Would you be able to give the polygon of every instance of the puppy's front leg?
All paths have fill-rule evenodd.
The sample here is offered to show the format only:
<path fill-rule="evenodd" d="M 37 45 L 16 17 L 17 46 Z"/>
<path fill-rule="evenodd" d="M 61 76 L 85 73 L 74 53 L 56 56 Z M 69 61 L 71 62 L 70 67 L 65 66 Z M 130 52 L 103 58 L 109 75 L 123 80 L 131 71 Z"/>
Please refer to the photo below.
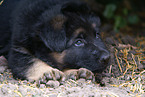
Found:
<path fill-rule="evenodd" d="M 9 62 L 9 67 L 10 67 L 15 78 L 25 79 L 30 80 L 34 80 L 38 81 L 42 83 L 46 83 L 50 80 L 57 80 L 61 81 L 65 80 L 63 72 L 62 72 L 57 69 L 53 68 L 46 63 L 35 57 L 25 48 L 23 47 L 16 47 L 18 48 L 13 48 L 10 53 Z"/>

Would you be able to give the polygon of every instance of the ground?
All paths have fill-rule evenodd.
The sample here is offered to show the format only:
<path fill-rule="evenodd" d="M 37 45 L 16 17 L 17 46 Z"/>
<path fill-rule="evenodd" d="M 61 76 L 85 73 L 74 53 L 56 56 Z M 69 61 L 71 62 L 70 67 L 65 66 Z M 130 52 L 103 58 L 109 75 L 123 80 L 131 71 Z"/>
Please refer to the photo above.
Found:
<path fill-rule="evenodd" d="M 59 86 L 59 84 L 56 80 L 56 82 L 53 86 L 49 87 L 46 88 L 43 84 L 38 88 L 35 83 L 31 83 L 25 80 L 24 81 L 20 80 L 14 80 L 11 73 L 9 69 L 7 69 L 7 61 L 4 56 L 0 56 L 0 97 L 13 97 L 11 96 L 20 97 L 71 97 L 145 97 L 145 45 L 145 37 L 141 36 L 133 36 L 120 33 L 111 32 L 107 34 L 102 33 L 102 37 L 105 37 L 104 40 L 110 50 L 111 54 L 111 60 L 110 65 L 103 73 L 104 77 L 103 81 L 105 82 L 106 86 L 102 87 L 98 84 L 97 83 L 93 83 L 90 81 L 85 81 L 84 79 L 76 80 L 78 81 L 70 80 L 66 81 L 64 84 Z M 102 30 L 102 32 L 106 32 L 104 31 Z"/>

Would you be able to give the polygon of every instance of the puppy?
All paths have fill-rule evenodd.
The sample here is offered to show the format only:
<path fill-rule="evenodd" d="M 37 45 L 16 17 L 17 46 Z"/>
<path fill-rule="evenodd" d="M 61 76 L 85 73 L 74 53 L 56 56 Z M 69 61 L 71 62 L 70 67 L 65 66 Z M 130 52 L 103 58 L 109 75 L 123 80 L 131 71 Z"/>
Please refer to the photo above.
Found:
<path fill-rule="evenodd" d="M 57 80 L 62 81 L 70 78 L 75 79 L 83 78 L 88 79 L 94 79 L 94 73 L 100 73 L 107 67 L 109 58 L 109 52 L 101 39 L 99 29 L 100 23 L 100 19 L 92 13 L 88 5 L 82 2 L 73 0 L 24 0 L 19 3 L 15 9 L 12 14 L 11 26 L 12 30 L 11 47 L 9 54 L 9 60 L 8 58 L 9 65 L 15 78 L 32 80 L 41 81 L 42 83 L 46 83 L 50 80 Z"/>

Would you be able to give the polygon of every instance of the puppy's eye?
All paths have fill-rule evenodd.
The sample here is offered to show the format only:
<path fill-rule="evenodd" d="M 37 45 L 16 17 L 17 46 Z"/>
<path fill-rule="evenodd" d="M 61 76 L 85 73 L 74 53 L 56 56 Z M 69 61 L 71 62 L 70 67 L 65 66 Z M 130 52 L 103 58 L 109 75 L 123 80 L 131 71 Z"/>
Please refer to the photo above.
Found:
<path fill-rule="evenodd" d="M 78 40 L 75 42 L 75 46 L 84 46 L 84 42 L 82 40 Z"/>

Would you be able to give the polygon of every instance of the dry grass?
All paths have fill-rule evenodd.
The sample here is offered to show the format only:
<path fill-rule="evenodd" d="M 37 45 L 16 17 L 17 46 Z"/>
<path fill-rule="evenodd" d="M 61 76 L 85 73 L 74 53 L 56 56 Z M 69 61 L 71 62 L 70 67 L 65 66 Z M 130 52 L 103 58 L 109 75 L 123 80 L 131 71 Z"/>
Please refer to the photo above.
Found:
<path fill-rule="evenodd" d="M 122 78 L 123 77 L 128 77 L 126 81 L 124 83 L 118 84 L 114 84 L 111 86 L 125 88 L 129 88 L 132 93 L 135 93 L 135 95 L 131 94 L 128 94 L 134 97 L 141 97 L 140 95 L 144 94 L 145 92 L 145 70 L 143 68 L 145 67 L 143 67 L 145 63 L 145 48 L 143 47 L 142 47 L 145 43 L 145 37 L 140 37 L 142 38 L 138 38 L 137 37 L 136 42 L 138 46 L 127 45 L 119 44 L 118 48 L 123 48 L 121 49 L 115 49 L 115 53 L 114 55 L 116 59 L 116 62 L 120 71 L 121 74 L 122 72 L 122 75 L 117 78 L 118 80 Z M 134 53 L 129 53 L 132 51 L 134 51 Z M 109 71 L 111 71 L 110 69 Z"/>

